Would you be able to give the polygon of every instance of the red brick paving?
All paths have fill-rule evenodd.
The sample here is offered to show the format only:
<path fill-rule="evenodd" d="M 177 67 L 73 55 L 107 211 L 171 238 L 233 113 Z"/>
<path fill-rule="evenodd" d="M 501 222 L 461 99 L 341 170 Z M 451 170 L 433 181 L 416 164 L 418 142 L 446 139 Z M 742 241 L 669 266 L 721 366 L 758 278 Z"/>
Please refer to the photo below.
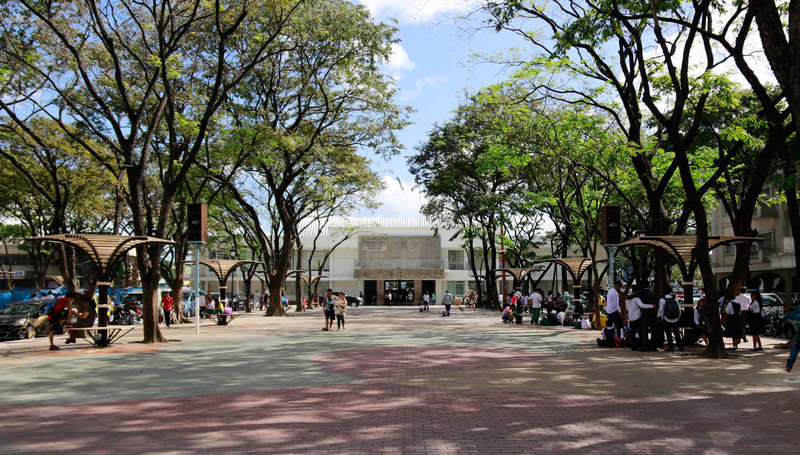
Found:
<path fill-rule="evenodd" d="M 436 374 L 534 362 L 553 357 L 548 355 L 533 352 L 508 349 L 494 349 L 475 347 L 453 346 L 392 346 L 343 350 L 323 353 L 312 360 L 316 365 L 326 370 L 353 377 L 364 379 L 391 379 L 421 375 Z"/>
<path fill-rule="evenodd" d="M 16 414 L 13 419 L 3 418 L 3 440 L 41 452 L 73 454 L 99 453 L 118 454 L 141 453 L 338 453 L 511 454 L 534 453 L 591 454 L 626 453 L 635 454 L 714 453 L 798 453 L 796 424 L 798 416 L 796 407 L 776 409 L 776 403 L 797 403 L 798 392 L 721 394 L 697 397 L 683 396 L 566 396 L 555 393 L 506 394 L 477 391 L 457 391 L 374 382 L 273 391 L 98 403 L 76 409 L 60 405 L 27 407 L 22 414 L 18 409 L 0 408 L 0 415 Z"/>

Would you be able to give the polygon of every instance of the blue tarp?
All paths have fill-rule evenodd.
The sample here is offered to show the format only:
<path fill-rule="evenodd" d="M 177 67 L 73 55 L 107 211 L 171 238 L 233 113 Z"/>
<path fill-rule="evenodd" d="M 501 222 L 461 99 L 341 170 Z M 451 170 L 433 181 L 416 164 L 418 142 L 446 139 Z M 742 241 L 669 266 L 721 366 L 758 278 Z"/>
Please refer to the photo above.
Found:
<path fill-rule="evenodd" d="M 9 291 L 4 291 L 0 292 L 0 309 L 6 306 L 11 303 L 12 299 L 12 293 Z"/>
<path fill-rule="evenodd" d="M 16 288 L 12 290 L 12 302 L 30 300 L 38 293 L 38 289 L 34 288 Z"/>

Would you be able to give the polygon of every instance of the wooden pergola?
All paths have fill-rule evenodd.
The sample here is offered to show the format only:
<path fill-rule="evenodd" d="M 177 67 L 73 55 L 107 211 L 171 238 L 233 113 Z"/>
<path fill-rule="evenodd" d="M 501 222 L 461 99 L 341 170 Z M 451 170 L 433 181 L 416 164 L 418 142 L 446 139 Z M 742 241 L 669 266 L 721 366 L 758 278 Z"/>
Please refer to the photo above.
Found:
<path fill-rule="evenodd" d="M 682 285 L 684 289 L 684 307 L 694 307 L 692 299 L 694 283 L 694 275 L 698 264 L 696 254 L 697 236 L 641 236 L 619 244 L 616 248 L 629 247 L 646 247 L 659 248 L 667 252 L 675 258 L 682 274 Z M 765 240 L 758 237 L 730 236 L 708 236 L 708 248 L 703 254 L 707 254 L 712 250 L 721 246 L 743 243 L 759 242 Z"/>
<path fill-rule="evenodd" d="M 207 266 L 214 272 L 218 279 L 220 291 L 220 301 L 224 307 L 227 300 L 226 295 L 227 281 L 235 269 L 241 265 L 250 264 L 263 264 L 259 261 L 231 259 L 229 260 L 223 260 L 210 259 L 206 260 L 200 260 L 199 263 Z"/>
<path fill-rule="evenodd" d="M 609 259 L 597 259 L 593 261 L 591 258 L 554 258 L 550 259 L 544 259 L 536 261 L 538 263 L 548 263 L 563 266 L 569 273 L 573 280 L 573 303 L 576 309 L 581 303 L 581 286 L 580 284 L 583 274 L 595 264 L 606 262 Z M 595 321 L 599 321 L 599 305 L 594 305 Z M 598 322 L 595 328 L 601 329 Z M 602 271 L 598 276 L 602 275 Z"/>
<path fill-rule="evenodd" d="M 117 262 L 125 258 L 128 251 L 136 247 L 155 244 L 172 245 L 174 241 L 145 236 L 124 236 L 93 234 L 58 234 L 54 235 L 26 238 L 27 241 L 58 243 L 70 245 L 80 249 L 85 252 L 97 271 L 97 286 L 99 291 L 98 324 L 101 328 L 108 326 L 108 289 L 111 284 L 111 275 Z M 101 339 L 97 341 L 97 346 L 106 346 L 108 333 L 104 330 L 100 332 Z"/>

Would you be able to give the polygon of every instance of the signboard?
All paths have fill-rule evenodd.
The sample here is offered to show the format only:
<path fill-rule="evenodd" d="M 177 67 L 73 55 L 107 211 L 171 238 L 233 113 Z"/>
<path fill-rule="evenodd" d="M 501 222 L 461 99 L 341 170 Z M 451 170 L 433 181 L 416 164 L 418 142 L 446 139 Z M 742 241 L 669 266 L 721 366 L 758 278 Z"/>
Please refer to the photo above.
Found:
<path fill-rule="evenodd" d="M 384 252 L 388 251 L 388 241 L 384 239 L 361 239 L 361 251 L 368 252 Z"/>
<path fill-rule="evenodd" d="M 187 227 L 188 241 L 191 242 L 207 242 L 207 205 L 205 204 L 192 203 L 187 205 Z"/>
<path fill-rule="evenodd" d="M 604 245 L 616 245 L 622 243 L 621 220 L 621 213 L 620 206 L 603 206 L 601 209 L 601 243 Z"/>

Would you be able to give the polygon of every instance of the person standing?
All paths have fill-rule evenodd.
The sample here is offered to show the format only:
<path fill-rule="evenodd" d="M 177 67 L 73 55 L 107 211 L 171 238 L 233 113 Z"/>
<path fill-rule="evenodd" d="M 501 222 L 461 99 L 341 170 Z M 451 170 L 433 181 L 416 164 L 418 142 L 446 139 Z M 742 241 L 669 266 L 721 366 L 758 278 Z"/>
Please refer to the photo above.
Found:
<path fill-rule="evenodd" d="M 555 310 L 555 302 L 552 289 L 548 291 L 548 293 L 546 307 L 548 315 L 554 310 Z"/>
<path fill-rule="evenodd" d="M 346 305 L 347 305 L 344 293 L 340 292 L 335 299 L 335 312 L 337 323 L 337 331 L 341 330 L 345 330 L 345 323 Z"/>
<path fill-rule="evenodd" d="M 67 291 L 64 297 L 58 298 L 53 305 L 53 308 L 47 318 L 51 325 L 51 329 L 49 333 L 50 350 L 59 350 L 59 347 L 54 344 L 54 337 L 56 333 L 61 334 L 68 320 L 67 317 L 74 301 L 75 295 L 72 291 Z"/>
<path fill-rule="evenodd" d="M 445 307 L 445 314 L 442 315 L 445 316 L 450 316 L 450 311 L 452 303 L 453 305 L 454 300 L 448 288 L 448 290 L 445 291 L 445 295 L 442 300 L 442 303 Z"/>
<path fill-rule="evenodd" d="M 424 296 L 423 294 L 423 299 L 424 311 L 429 312 L 430 310 L 429 306 L 430 302 L 430 296 L 428 292 L 425 292 Z"/>
<path fill-rule="evenodd" d="M 542 303 L 543 297 L 543 289 L 538 289 L 534 291 L 530 298 L 530 302 L 532 315 L 530 323 L 532 325 L 534 324 L 539 325 L 539 318 L 541 310 Z"/>
<path fill-rule="evenodd" d="M 332 289 L 329 288 L 326 293 L 324 300 L 324 305 L 323 309 L 325 318 L 325 328 L 321 329 L 324 331 L 329 331 L 332 329 L 332 325 L 335 318 L 335 301 L 333 296 Z"/>
<path fill-rule="evenodd" d="M 562 286 L 562 296 L 564 311 L 566 312 L 569 305 L 572 300 L 572 297 L 567 290 L 566 286 Z M 574 308 L 573 312 L 576 314 L 581 314 L 583 313 L 579 312 L 578 305 L 575 305 Z"/>
<path fill-rule="evenodd" d="M 392 292 L 389 292 L 388 295 L 388 306 L 390 307 L 392 306 L 392 302 L 393 298 Z"/>
<path fill-rule="evenodd" d="M 727 304 L 724 311 L 727 316 L 725 326 L 725 337 L 732 338 L 732 346 L 727 349 L 731 350 L 737 350 L 741 339 L 740 313 L 741 305 L 736 299 L 732 300 L 726 298 Z"/>
<path fill-rule="evenodd" d="M 173 306 L 173 299 L 169 293 L 165 291 L 166 292 L 162 292 L 161 306 L 164 314 L 164 321 L 167 328 L 170 328 L 171 318 L 171 314 Z"/>
<path fill-rule="evenodd" d="M 702 297 L 697 301 L 697 306 L 694 310 L 695 339 L 698 340 L 701 336 L 706 346 L 708 346 L 708 341 L 706 331 L 705 321 L 702 316 L 701 310 L 704 304 L 704 298 Z"/>
<path fill-rule="evenodd" d="M 656 350 L 655 343 L 651 347 L 648 336 L 655 324 L 657 318 L 658 300 L 656 295 L 649 288 L 640 285 L 638 291 L 625 298 L 631 302 L 628 307 L 632 329 L 634 322 L 634 315 L 638 316 L 638 330 L 641 344 L 641 348 L 633 350 L 647 351 L 652 350 Z M 631 307 L 636 307 L 636 311 Z"/>
<path fill-rule="evenodd" d="M 752 294 L 752 300 L 750 306 L 750 317 L 748 324 L 750 327 L 753 343 L 753 347 L 749 350 L 754 351 L 763 350 L 760 337 L 764 331 L 764 320 L 761 313 L 763 300 L 759 291 L 754 291 Z"/>
<path fill-rule="evenodd" d="M 664 289 L 665 295 L 659 300 L 658 317 L 664 321 L 668 344 L 668 352 L 674 351 L 673 338 L 674 334 L 676 342 L 679 351 L 684 351 L 680 331 L 679 333 L 678 321 L 680 318 L 681 310 L 676 298 L 673 294 L 671 286 L 665 284 Z"/>
<path fill-rule="evenodd" d="M 613 283 L 613 287 L 608 292 L 606 300 L 606 308 L 607 318 L 612 324 L 609 326 L 613 327 L 616 332 L 616 337 L 621 339 L 622 325 L 622 320 L 620 303 L 619 298 L 619 292 L 621 291 L 622 283 L 619 279 Z"/>
<path fill-rule="evenodd" d="M 740 328 L 739 333 L 743 342 L 747 342 L 746 333 L 746 327 L 749 320 L 751 299 L 747 294 L 747 288 L 743 285 L 740 289 L 740 294 L 736 296 L 735 300 L 739 303 L 740 307 L 739 318 L 739 324 Z"/>

